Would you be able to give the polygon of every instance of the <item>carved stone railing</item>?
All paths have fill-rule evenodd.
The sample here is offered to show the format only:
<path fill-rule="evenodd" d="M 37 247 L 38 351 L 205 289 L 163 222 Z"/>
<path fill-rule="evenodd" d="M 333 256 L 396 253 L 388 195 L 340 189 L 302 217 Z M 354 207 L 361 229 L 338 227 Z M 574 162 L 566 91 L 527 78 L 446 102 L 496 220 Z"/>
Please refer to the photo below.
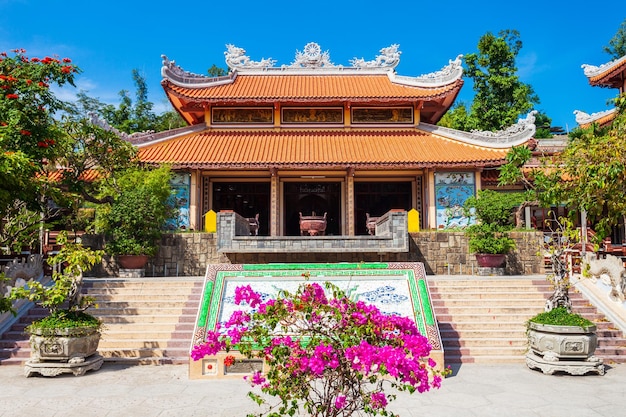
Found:
<path fill-rule="evenodd" d="M 27 281 L 33 279 L 41 281 L 45 283 L 48 280 L 44 277 L 43 270 L 43 256 L 38 254 L 33 254 L 25 257 L 17 258 L 11 260 L 0 267 L 0 272 L 3 272 L 8 279 L 7 281 L 0 281 L 0 292 L 7 297 L 13 287 L 25 285 Z M 32 307 L 33 303 L 26 300 L 18 300 L 12 304 L 17 314 L 15 316 L 9 312 L 0 314 L 0 336 L 6 331 L 25 313 Z"/>
<path fill-rule="evenodd" d="M 219 211 L 217 222 L 217 245 L 218 253 L 278 253 L 287 251 L 292 252 L 322 253 L 341 252 L 382 253 L 409 252 L 409 240 L 407 220 L 407 212 L 403 210 L 391 210 L 379 218 L 376 224 L 376 234 L 363 236 L 250 236 L 248 219 L 232 211 Z"/>

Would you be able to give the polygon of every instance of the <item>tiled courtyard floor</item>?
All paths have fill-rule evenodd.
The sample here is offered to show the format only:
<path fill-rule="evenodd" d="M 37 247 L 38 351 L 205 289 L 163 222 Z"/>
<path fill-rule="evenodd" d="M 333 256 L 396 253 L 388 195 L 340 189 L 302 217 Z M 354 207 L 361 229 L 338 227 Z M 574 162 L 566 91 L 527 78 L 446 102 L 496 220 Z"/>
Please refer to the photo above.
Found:
<path fill-rule="evenodd" d="M 36 416 L 57 417 L 120 416 L 129 417 L 151 416 L 166 417 L 209 416 L 242 417 L 259 409 L 246 395 L 250 387 L 240 379 L 208 381 L 187 379 L 188 367 L 179 365 L 125 367 L 105 363 L 100 370 L 78 377 L 66 375 L 51 378 L 38 376 L 27 378 L 23 376 L 21 366 L 0 366 L 0 416 Z M 466 364 L 453 369 L 455 373 L 443 381 L 441 389 L 422 394 L 399 394 L 391 409 L 402 417 L 437 416 L 519 416 L 572 417 L 617 416 L 626 415 L 626 365 L 607 366 L 606 375 L 571 376 L 567 375 L 547 375 L 529 369 L 522 364 L 486 365 Z"/>

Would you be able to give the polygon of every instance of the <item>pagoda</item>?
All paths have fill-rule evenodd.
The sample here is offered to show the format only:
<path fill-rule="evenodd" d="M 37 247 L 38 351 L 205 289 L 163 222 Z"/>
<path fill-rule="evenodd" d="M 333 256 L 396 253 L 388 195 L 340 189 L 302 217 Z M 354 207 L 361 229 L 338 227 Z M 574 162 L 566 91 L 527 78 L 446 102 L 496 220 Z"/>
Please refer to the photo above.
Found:
<path fill-rule="evenodd" d="M 300 216 L 325 215 L 325 235 L 358 236 L 372 233 L 367 222 L 393 210 L 416 210 L 419 215 L 419 228 L 440 229 L 462 226 L 468 222 L 461 209 L 464 201 L 482 187 L 482 178 L 504 163 L 508 150 L 531 139 L 535 131 L 533 112 L 513 126 L 498 132 L 463 132 L 435 125 L 453 104 L 463 84 L 462 55 L 452 59 L 438 71 L 418 76 L 404 76 L 396 73 L 401 53 L 398 44 L 383 48 L 374 59 L 353 58 L 346 66 L 333 63 L 328 52 L 315 43 L 308 43 L 289 64 L 279 65 L 271 58 L 254 61 L 239 47 L 228 45 L 224 56 L 230 72 L 226 76 L 214 77 L 187 72 L 164 55 L 162 71 L 162 86 L 171 104 L 190 126 L 184 128 L 133 137 L 141 161 L 148 164 L 170 164 L 175 172 L 179 204 L 182 208 L 182 227 L 202 230 L 207 212 L 231 211 L 257 222 L 254 234 L 260 236 L 300 236 Z"/>

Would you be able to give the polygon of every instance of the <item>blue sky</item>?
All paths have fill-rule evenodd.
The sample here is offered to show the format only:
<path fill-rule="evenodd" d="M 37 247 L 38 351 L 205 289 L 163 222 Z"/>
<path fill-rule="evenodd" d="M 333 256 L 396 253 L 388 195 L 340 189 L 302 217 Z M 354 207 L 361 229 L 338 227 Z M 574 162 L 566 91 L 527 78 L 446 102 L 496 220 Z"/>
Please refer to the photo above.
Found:
<path fill-rule="evenodd" d="M 518 73 L 522 81 L 533 86 L 541 101 L 537 108 L 553 118 L 553 125 L 571 129 L 575 126 L 574 109 L 590 113 L 607 110 L 607 100 L 615 96 L 618 91 L 589 86 L 581 68 L 582 64 L 600 65 L 611 60 L 602 49 L 615 34 L 626 15 L 626 9 L 609 11 L 579 0 L 551 0 L 538 3 L 490 1 L 428 1 L 418 0 L 374 1 L 368 0 L 320 1 L 226 1 L 222 2 L 192 1 L 179 2 L 155 0 L 147 2 L 128 0 L 89 1 L 79 0 L 0 0 L 0 52 L 25 47 L 29 56 L 57 55 L 71 58 L 83 71 L 77 78 L 78 88 L 105 102 L 117 104 L 119 91 L 125 89 L 134 93 L 131 71 L 137 68 L 148 81 L 149 97 L 158 111 L 169 108 L 160 84 L 161 55 L 166 55 L 187 71 L 204 74 L 212 64 L 225 68 L 224 53 L 228 42 L 245 49 L 252 60 L 272 57 L 279 65 L 292 63 L 296 52 L 310 42 L 317 42 L 335 64 L 348 65 L 351 58 L 374 59 L 381 48 L 398 43 L 402 52 L 400 63 L 396 70 L 399 75 L 417 76 L 439 70 L 458 55 L 476 52 L 479 38 L 487 32 L 497 33 L 507 28 L 520 31 L 523 47 L 518 58 Z M 470 101 L 473 96 L 471 84 L 467 79 L 458 100 Z M 72 91 L 62 91 L 62 97 L 71 97 Z"/>

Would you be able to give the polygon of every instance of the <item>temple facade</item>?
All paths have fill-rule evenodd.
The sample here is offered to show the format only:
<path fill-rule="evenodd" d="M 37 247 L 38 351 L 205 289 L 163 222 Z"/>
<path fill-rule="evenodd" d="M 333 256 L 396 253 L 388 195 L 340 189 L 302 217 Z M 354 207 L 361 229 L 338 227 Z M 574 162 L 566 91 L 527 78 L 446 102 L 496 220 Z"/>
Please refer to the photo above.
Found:
<path fill-rule="evenodd" d="M 462 132 L 435 125 L 452 105 L 463 84 L 461 56 L 451 60 L 439 70 L 422 76 L 405 76 L 395 73 L 401 53 L 397 44 L 384 48 L 371 60 L 354 58 L 346 65 L 333 64 L 329 53 L 315 43 L 308 43 L 290 63 L 279 65 L 272 59 L 252 60 L 243 49 L 228 44 L 225 57 L 229 72 L 226 76 L 212 77 L 190 73 L 163 56 L 162 86 L 173 107 L 189 123 L 188 127 L 160 133 L 134 136 L 131 140 L 139 149 L 139 159 L 148 164 L 170 164 L 175 172 L 175 185 L 181 216 L 173 228 L 203 230 L 206 212 L 231 211 L 258 222 L 255 233 L 261 236 L 300 236 L 300 216 L 325 216 L 325 235 L 356 236 L 369 234 L 368 219 L 382 216 L 392 210 L 417 210 L 421 229 L 443 229 L 462 226 L 468 222 L 461 209 L 465 199 L 483 187 L 483 178 L 491 178 L 495 169 L 504 163 L 507 150 L 531 139 L 535 131 L 533 112 L 508 129 L 498 132 Z"/>

